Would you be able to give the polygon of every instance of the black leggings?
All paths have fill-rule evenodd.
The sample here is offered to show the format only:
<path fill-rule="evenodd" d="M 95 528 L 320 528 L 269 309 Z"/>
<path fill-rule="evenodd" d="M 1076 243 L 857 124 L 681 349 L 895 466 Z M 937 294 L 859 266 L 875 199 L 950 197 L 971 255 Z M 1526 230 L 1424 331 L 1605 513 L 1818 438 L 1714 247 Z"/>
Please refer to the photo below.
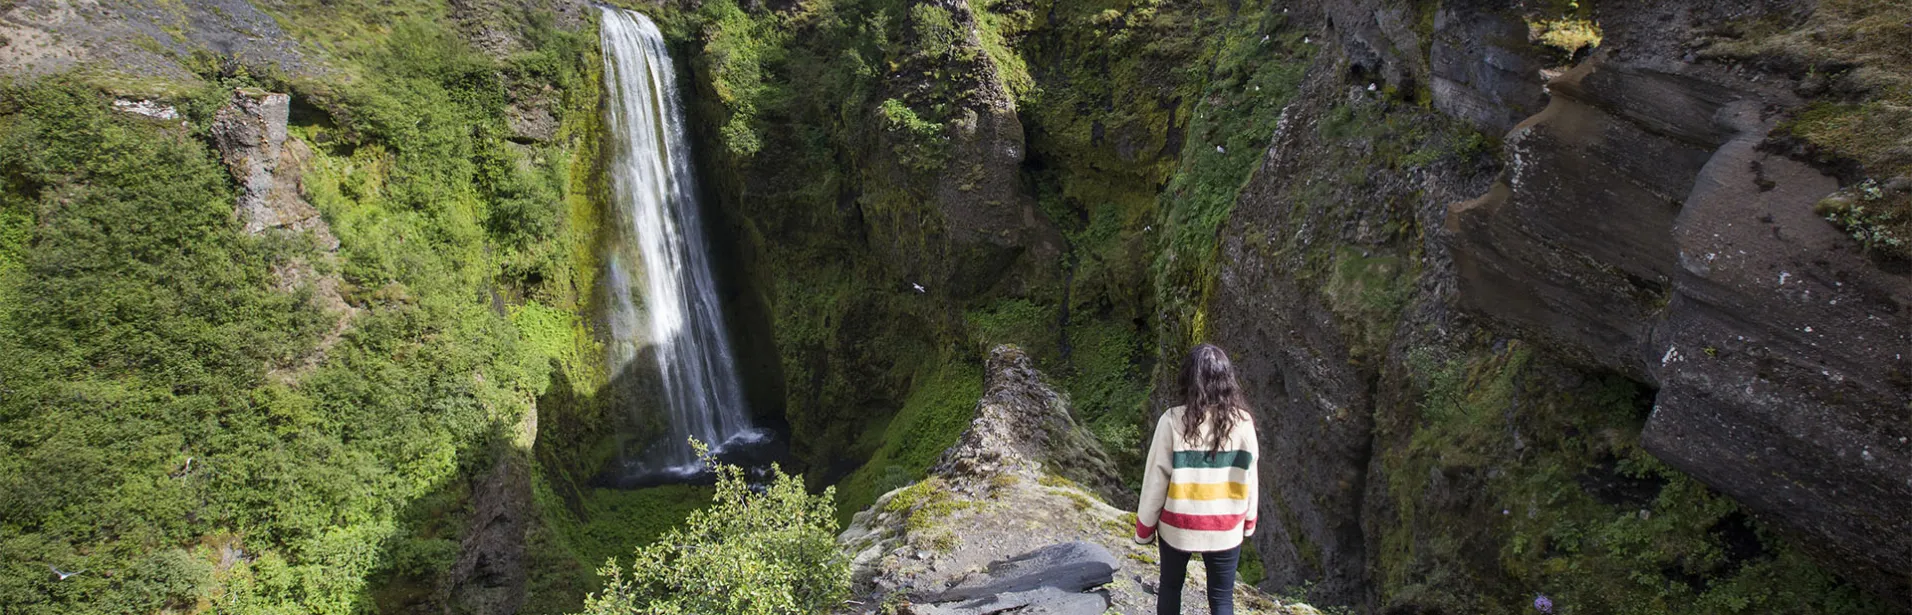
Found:
<path fill-rule="evenodd" d="M 1207 594 L 1211 615 L 1234 615 L 1233 589 L 1235 582 L 1241 547 L 1239 545 L 1226 551 L 1200 553 L 1207 572 Z M 1158 589 L 1157 615 L 1180 615 L 1182 592 L 1186 580 L 1188 563 L 1192 553 L 1176 549 L 1163 541 L 1157 540 L 1160 544 L 1161 574 Z"/>

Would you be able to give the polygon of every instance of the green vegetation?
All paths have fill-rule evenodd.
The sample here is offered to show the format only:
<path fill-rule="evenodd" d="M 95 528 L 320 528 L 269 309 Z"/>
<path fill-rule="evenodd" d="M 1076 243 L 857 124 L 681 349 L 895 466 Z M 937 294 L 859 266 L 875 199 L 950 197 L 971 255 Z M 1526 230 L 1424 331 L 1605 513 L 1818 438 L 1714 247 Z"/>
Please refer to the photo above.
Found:
<path fill-rule="evenodd" d="M 782 34 L 771 22 L 759 21 L 746 14 L 731 0 L 702 3 L 697 16 L 703 27 L 703 54 L 700 59 L 708 76 L 711 90 L 728 115 L 719 128 L 723 144 L 732 155 L 748 157 L 760 152 L 765 145 L 755 125 L 758 116 L 780 93 L 777 84 L 766 79 L 764 64 L 778 60 Z"/>
<path fill-rule="evenodd" d="M 1389 255 L 1377 255 L 1348 246 L 1339 249 L 1321 293 L 1339 318 L 1346 322 L 1362 323 L 1350 337 L 1350 354 L 1366 359 L 1383 357 L 1394 334 L 1392 324 L 1396 322 L 1415 290 L 1412 283 L 1418 272 L 1418 262 Z"/>
<path fill-rule="evenodd" d="M 901 409 L 880 429 L 872 428 L 865 437 L 875 441 L 863 444 L 876 447 L 863 466 L 840 481 L 836 487 L 842 495 L 838 517 L 844 520 L 868 506 L 887 491 L 924 478 L 930 468 L 946 449 L 954 444 L 973 419 L 977 401 L 982 395 L 982 366 L 971 361 L 958 360 L 924 367 L 910 387 L 910 394 Z"/>
<path fill-rule="evenodd" d="M 325 35 L 338 72 L 292 80 L 276 70 L 209 56 L 183 60 L 205 72 L 197 83 L 114 84 L 170 93 L 192 129 L 113 112 L 96 75 L 10 84 L 0 97 L 0 349 L 0 484 L 10 496 L 0 515 L 0 600 L 23 613 L 298 610 L 336 614 L 385 609 L 422 599 L 458 555 L 472 476 L 529 442 L 520 424 L 554 367 L 598 369 L 579 318 L 577 289 L 589 289 L 595 207 L 586 189 L 596 121 L 593 32 L 564 32 L 530 21 L 518 24 L 531 50 L 498 59 L 481 55 L 443 27 L 440 3 L 327 6 L 290 3 L 296 35 Z M 232 216 L 235 187 L 209 145 L 205 127 L 236 86 L 293 92 L 292 139 L 309 152 L 302 185 L 342 243 L 333 256 L 299 233 L 242 234 Z M 520 147 L 506 145 L 505 106 L 525 86 L 551 89 L 563 121 L 558 142 Z M 342 339 L 316 350 L 338 317 L 319 305 L 311 281 L 291 282 L 274 273 L 294 262 L 334 276 L 354 315 Z M 59 582 L 46 566 L 86 572 Z M 502 294 L 506 314 L 491 309 Z"/>
<path fill-rule="evenodd" d="M 1570 58 L 1584 50 L 1598 47 L 1604 38 L 1599 26 L 1591 20 L 1577 17 L 1567 17 L 1558 19 L 1540 19 L 1529 21 L 1530 39 L 1555 49 Z"/>
<path fill-rule="evenodd" d="M 1842 228 L 1868 249 L 1891 253 L 1898 253 L 1912 248 L 1912 209 L 1896 208 L 1885 190 L 1874 180 L 1868 180 L 1821 201 L 1814 211 Z"/>
<path fill-rule="evenodd" d="M 1549 595 L 1561 613 L 1872 613 L 1883 606 L 1822 571 L 1799 552 L 1771 536 L 1735 504 L 1654 459 L 1638 443 L 1643 392 L 1616 376 L 1562 386 L 1532 349 L 1512 341 L 1503 350 L 1456 355 L 1445 360 L 1436 348 L 1419 350 L 1406 360 L 1422 399 L 1416 411 L 1384 414 L 1377 426 L 1384 439 L 1406 443 L 1384 452 L 1383 463 L 1398 524 L 1384 525 L 1379 565 L 1384 600 L 1458 611 L 1494 613 L 1525 613 L 1534 593 Z M 1467 484 L 1480 484 L 1479 501 L 1454 491 Z"/>
<path fill-rule="evenodd" d="M 611 560 L 598 572 L 608 579 L 604 590 L 586 599 L 586 615 L 792 615 L 826 612 L 848 596 L 851 575 L 847 558 L 835 545 L 836 524 L 832 489 L 814 497 L 805 492 L 802 480 L 775 470 L 773 481 L 759 493 L 745 482 L 742 469 L 709 461 L 719 476 L 710 507 L 692 512 L 684 524 L 667 532 L 662 539 L 638 548 L 628 569 Z"/>
<path fill-rule="evenodd" d="M 945 126 L 941 123 L 925 120 L 901 100 L 892 98 L 884 100 L 878 109 L 891 133 L 898 135 L 899 143 L 891 149 L 901 158 L 904 165 L 919 172 L 936 171 L 946 160 Z"/>
<path fill-rule="evenodd" d="M 1174 364 L 1182 351 L 1206 336 L 1201 310 L 1212 290 L 1218 231 L 1235 206 L 1241 190 L 1264 159 L 1285 107 L 1298 91 L 1313 52 L 1298 29 L 1283 29 L 1284 18 L 1279 11 L 1242 12 L 1260 17 L 1260 22 L 1239 24 L 1226 30 L 1214 55 L 1213 70 L 1188 123 L 1186 151 L 1162 195 L 1160 228 L 1154 241 L 1160 246 L 1152 267 L 1155 301 L 1165 311 L 1160 353 L 1163 364 Z"/>
<path fill-rule="evenodd" d="M 210 595 L 216 576 L 248 575 L 249 570 L 220 565 L 210 541 L 239 527 L 257 527 L 246 548 L 337 540 L 325 509 L 304 505 L 336 502 L 352 477 L 294 461 L 318 453 L 345 453 L 337 439 L 310 432 L 343 409 L 264 381 L 267 368 L 290 363 L 315 342 L 324 322 L 306 292 L 276 293 L 269 268 L 311 250 L 289 239 L 244 237 L 231 216 L 232 189 L 206 146 L 181 131 L 113 115 L 104 96 L 69 82 L 7 88 L 0 99 L 6 117 L 0 152 L 0 207 L 9 223 L 8 264 L 0 274 L 0 426 L 0 486 L 9 496 L 0 513 L 1 601 L 25 613 L 141 611 L 193 606 Z M 44 566 L 97 571 L 56 584 Z M 276 557 L 247 563 L 244 568 L 276 567 L 283 576 L 294 565 Z M 390 459 L 359 448 L 356 463 L 378 468 Z M 419 461 L 434 462 L 433 437 L 416 450 Z M 332 559 L 349 573 L 357 561 Z"/>

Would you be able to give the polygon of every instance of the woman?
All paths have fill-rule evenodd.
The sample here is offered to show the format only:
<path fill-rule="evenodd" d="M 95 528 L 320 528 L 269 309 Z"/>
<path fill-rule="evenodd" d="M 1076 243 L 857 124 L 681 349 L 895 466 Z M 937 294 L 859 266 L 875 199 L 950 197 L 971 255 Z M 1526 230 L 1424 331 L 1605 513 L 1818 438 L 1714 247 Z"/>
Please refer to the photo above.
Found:
<path fill-rule="evenodd" d="M 1257 459 L 1259 450 L 1255 427 L 1226 354 L 1217 346 L 1202 344 L 1189 353 L 1180 377 L 1183 405 L 1170 409 L 1158 421 L 1145 466 L 1135 539 L 1144 545 L 1160 534 L 1161 568 L 1157 615 L 1179 615 L 1188 562 L 1192 553 L 1201 553 L 1208 575 L 1208 598 L 1212 615 L 1233 615 L 1233 587 L 1243 538 L 1254 534 L 1258 501 Z"/>

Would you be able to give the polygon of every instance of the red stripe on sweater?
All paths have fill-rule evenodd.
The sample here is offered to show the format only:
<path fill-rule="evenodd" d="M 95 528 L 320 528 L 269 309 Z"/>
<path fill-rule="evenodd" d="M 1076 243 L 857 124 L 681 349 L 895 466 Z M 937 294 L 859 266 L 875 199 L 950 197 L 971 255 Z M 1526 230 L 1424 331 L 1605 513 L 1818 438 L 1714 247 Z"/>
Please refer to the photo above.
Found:
<path fill-rule="evenodd" d="M 1255 530 L 1256 524 L 1256 519 L 1251 518 L 1244 521 L 1244 532 L 1251 532 Z"/>
<path fill-rule="evenodd" d="M 1138 521 L 1136 524 L 1136 535 L 1138 539 L 1145 541 L 1150 540 L 1157 528 L 1145 525 Z"/>
<path fill-rule="evenodd" d="M 1168 511 L 1164 511 L 1161 515 L 1160 522 L 1180 529 L 1206 531 L 1220 531 L 1234 529 L 1243 522 L 1245 515 L 1239 514 L 1217 515 L 1207 515 L 1185 514 Z"/>

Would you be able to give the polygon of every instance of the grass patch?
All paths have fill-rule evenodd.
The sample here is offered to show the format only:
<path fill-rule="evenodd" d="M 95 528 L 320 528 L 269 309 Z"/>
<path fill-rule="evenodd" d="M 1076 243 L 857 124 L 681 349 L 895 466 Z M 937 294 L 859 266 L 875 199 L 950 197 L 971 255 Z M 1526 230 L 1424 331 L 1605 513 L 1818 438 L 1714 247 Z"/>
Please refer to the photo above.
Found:
<path fill-rule="evenodd" d="M 1824 165 L 1839 170 L 1845 189 L 1818 210 L 1829 222 L 1848 232 L 1868 250 L 1891 258 L 1912 259 L 1912 185 L 1872 194 L 1870 189 L 1899 180 L 1912 181 L 1912 109 L 1912 30 L 1903 25 L 1912 20 L 1912 6 L 1885 0 L 1830 0 L 1820 3 L 1803 23 L 1776 18 L 1726 25 L 1703 51 L 1705 57 L 1752 63 L 1800 79 L 1804 89 L 1813 92 L 1812 101 L 1775 132 L 1804 144 L 1808 155 Z"/>

